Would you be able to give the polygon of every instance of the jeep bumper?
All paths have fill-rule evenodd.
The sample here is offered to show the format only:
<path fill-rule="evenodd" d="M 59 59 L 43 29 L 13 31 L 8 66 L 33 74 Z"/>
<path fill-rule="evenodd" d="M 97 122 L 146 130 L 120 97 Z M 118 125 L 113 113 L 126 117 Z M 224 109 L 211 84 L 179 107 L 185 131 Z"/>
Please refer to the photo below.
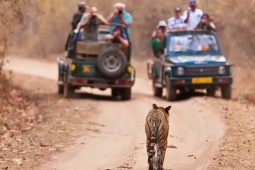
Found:
<path fill-rule="evenodd" d="M 131 79 L 126 79 L 110 80 L 91 78 L 87 79 L 85 78 L 69 77 L 67 82 L 74 86 L 92 87 L 95 88 L 107 88 L 120 87 L 118 88 L 125 87 L 131 87 L 133 86 L 135 81 Z"/>
<path fill-rule="evenodd" d="M 228 76 L 223 77 L 221 76 L 219 77 L 190 77 L 180 78 L 172 77 L 170 78 L 171 82 L 172 85 L 178 87 L 187 87 L 201 88 L 205 88 L 209 87 L 214 86 L 228 85 L 233 83 L 233 81 L 232 77 Z"/>

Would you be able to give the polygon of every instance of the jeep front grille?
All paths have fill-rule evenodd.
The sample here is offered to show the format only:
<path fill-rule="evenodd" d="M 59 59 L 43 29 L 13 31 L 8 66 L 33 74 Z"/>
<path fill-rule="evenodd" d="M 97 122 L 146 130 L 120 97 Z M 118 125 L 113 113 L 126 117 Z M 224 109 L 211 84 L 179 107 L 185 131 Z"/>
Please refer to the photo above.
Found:
<path fill-rule="evenodd" d="M 197 68 L 186 68 L 186 71 L 187 75 L 194 76 L 204 76 L 217 75 L 218 73 L 218 68 L 216 67 L 201 67 Z"/>

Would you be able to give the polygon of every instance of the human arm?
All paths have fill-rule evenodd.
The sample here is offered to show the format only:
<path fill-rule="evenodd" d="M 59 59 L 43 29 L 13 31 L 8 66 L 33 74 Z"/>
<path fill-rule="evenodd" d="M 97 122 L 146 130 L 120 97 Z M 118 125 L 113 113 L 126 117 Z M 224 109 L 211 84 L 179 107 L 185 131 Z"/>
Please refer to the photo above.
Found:
<path fill-rule="evenodd" d="M 76 27 L 76 31 L 80 30 L 82 25 L 84 25 L 84 24 L 87 19 L 89 14 L 85 13 L 87 14 L 83 14 L 83 15 Z"/>
<path fill-rule="evenodd" d="M 154 30 L 151 36 L 151 40 L 152 39 L 156 38 L 157 31 L 155 30 Z"/>
<path fill-rule="evenodd" d="M 111 13 L 107 19 L 108 22 L 111 23 L 113 21 L 115 14 L 116 13 Z"/>
<path fill-rule="evenodd" d="M 115 15 L 118 13 L 118 9 L 115 8 L 113 12 L 108 16 L 107 20 L 109 23 L 113 22 Z"/>
<path fill-rule="evenodd" d="M 216 27 L 214 23 L 212 22 L 211 21 L 209 25 L 212 30 L 216 32 Z"/>
<path fill-rule="evenodd" d="M 126 15 L 122 14 L 117 16 L 119 17 L 122 24 L 126 27 L 128 27 L 132 24 L 133 20 L 132 15 L 128 13 L 124 14 Z"/>
<path fill-rule="evenodd" d="M 130 45 L 129 44 L 128 40 L 124 39 L 120 34 L 118 35 L 117 36 L 117 37 L 120 41 L 121 45 L 122 44 L 124 48 L 126 48 Z"/>
<path fill-rule="evenodd" d="M 113 35 L 109 34 L 105 36 L 105 40 L 112 40 L 116 37 Z"/>
<path fill-rule="evenodd" d="M 89 24 L 90 21 L 93 16 L 92 14 L 89 14 L 85 17 L 84 18 L 82 22 L 79 26 L 79 30 L 80 29 Z"/>
<path fill-rule="evenodd" d="M 188 22 L 190 15 L 190 11 L 185 11 L 183 14 L 182 19 L 183 17 L 184 23 L 188 23 Z"/>
<path fill-rule="evenodd" d="M 96 14 L 96 16 L 100 22 L 104 24 L 108 24 L 108 22 L 102 15 Z"/>

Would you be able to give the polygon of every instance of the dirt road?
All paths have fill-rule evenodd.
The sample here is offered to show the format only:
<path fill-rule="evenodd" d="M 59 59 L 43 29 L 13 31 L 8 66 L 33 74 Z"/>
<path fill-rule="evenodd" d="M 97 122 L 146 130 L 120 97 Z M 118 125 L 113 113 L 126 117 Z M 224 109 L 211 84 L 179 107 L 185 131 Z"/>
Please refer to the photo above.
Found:
<path fill-rule="evenodd" d="M 169 141 L 164 168 L 174 170 L 186 170 L 206 169 L 215 152 L 218 148 L 219 141 L 224 133 L 224 125 L 219 116 L 217 108 L 213 108 L 203 97 L 195 97 L 191 99 L 186 99 L 175 102 L 168 102 L 164 99 L 154 98 L 152 94 L 151 84 L 144 75 L 145 68 L 139 67 L 137 80 L 133 90 L 133 96 L 131 101 L 123 102 L 110 99 L 110 90 L 103 91 L 84 89 L 87 94 L 83 100 L 71 99 L 72 106 L 84 106 L 88 99 L 95 108 L 94 116 L 88 118 L 90 123 L 87 128 L 91 131 L 80 138 L 76 140 L 76 144 L 66 149 L 63 154 L 58 155 L 59 159 L 52 161 L 44 165 L 39 169 L 62 170 L 82 170 L 115 169 L 124 169 L 145 170 L 147 166 L 145 145 L 144 122 L 147 113 L 151 108 L 153 103 L 163 106 L 172 105 L 171 113 Z M 7 68 L 17 72 L 38 76 L 45 78 L 52 79 L 51 83 L 56 83 L 57 75 L 57 67 L 56 63 L 37 61 L 25 59 L 11 58 Z M 136 63 L 137 67 L 142 64 Z M 42 84 L 42 86 L 47 86 L 47 84 Z"/>

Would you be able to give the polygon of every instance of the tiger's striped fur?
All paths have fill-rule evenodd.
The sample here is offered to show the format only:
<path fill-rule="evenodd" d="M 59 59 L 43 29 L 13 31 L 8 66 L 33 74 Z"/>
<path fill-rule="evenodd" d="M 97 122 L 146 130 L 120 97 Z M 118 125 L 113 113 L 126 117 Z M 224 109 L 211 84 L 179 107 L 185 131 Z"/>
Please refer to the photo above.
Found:
<path fill-rule="evenodd" d="M 149 170 L 153 170 L 152 165 L 153 161 L 153 157 L 155 153 L 155 147 L 157 153 L 158 161 L 157 159 L 158 170 L 162 170 L 167 146 L 167 139 L 169 131 L 169 116 L 170 118 L 169 112 L 171 108 L 171 106 L 165 107 L 167 108 L 159 107 L 155 104 L 153 104 L 153 109 L 149 111 L 149 112 L 146 118 L 145 125 L 145 131 L 147 138 L 146 145 L 148 156 L 148 158 Z"/>

